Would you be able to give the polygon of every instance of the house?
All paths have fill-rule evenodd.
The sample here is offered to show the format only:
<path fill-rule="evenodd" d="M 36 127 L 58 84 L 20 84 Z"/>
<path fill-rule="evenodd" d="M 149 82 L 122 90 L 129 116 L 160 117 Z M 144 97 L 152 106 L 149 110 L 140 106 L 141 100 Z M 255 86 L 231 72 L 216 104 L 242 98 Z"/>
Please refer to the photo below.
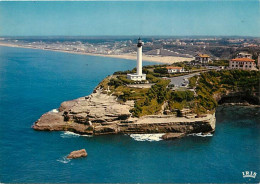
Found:
<path fill-rule="evenodd" d="M 248 58 L 252 59 L 252 54 L 250 54 L 245 52 L 241 52 L 237 54 L 237 58 Z"/>
<path fill-rule="evenodd" d="M 229 62 L 229 68 L 231 69 L 235 69 L 250 70 L 257 70 L 256 67 L 255 61 L 253 59 L 247 58 L 234 58 L 236 59 L 231 59 Z"/>
<path fill-rule="evenodd" d="M 195 63 L 206 64 L 208 64 L 210 60 L 210 56 L 206 54 L 199 54 L 195 55 Z"/>
<path fill-rule="evenodd" d="M 168 70 L 168 73 L 180 73 L 185 72 L 184 68 L 182 67 L 175 67 L 169 66 L 165 68 Z"/>

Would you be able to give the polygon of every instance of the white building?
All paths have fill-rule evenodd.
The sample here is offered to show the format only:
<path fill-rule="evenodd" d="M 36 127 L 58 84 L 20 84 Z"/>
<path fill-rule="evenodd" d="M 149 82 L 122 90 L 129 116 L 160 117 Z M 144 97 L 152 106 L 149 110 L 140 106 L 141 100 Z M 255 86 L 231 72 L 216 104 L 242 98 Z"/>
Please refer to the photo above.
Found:
<path fill-rule="evenodd" d="M 252 54 L 250 54 L 245 52 L 241 52 L 237 54 L 237 58 L 248 58 L 252 59 Z"/>
<path fill-rule="evenodd" d="M 169 66 L 165 68 L 168 70 L 168 73 L 180 73 L 185 72 L 184 68 L 182 67 L 175 67 Z"/>
<path fill-rule="evenodd" d="M 206 54 L 198 54 L 196 55 L 195 56 L 195 62 L 197 63 L 204 64 L 208 64 L 210 60 L 210 56 Z"/>
<path fill-rule="evenodd" d="M 135 81 L 139 81 L 146 80 L 146 74 L 142 74 L 142 47 L 143 43 L 141 39 L 139 37 L 138 41 L 137 46 L 137 73 L 133 74 L 127 74 L 127 79 L 133 80 Z"/>
<path fill-rule="evenodd" d="M 231 59 L 229 62 L 229 68 L 231 69 L 235 69 L 250 70 L 257 70 L 256 67 L 256 65 L 253 59 L 247 58 L 234 58 L 236 59 Z"/>

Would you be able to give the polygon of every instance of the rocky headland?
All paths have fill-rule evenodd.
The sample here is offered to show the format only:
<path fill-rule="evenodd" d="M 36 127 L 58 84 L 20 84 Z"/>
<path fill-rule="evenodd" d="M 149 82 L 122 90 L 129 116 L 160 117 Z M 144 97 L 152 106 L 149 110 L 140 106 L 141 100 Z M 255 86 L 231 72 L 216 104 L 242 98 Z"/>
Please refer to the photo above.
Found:
<path fill-rule="evenodd" d="M 149 88 L 137 88 L 136 85 L 143 86 L 143 84 L 137 83 L 132 86 L 133 81 L 128 80 L 124 72 L 119 72 L 104 79 L 90 95 L 69 101 L 63 102 L 57 110 L 48 112 L 41 116 L 33 125 L 33 129 L 41 131 L 69 131 L 80 134 L 94 135 L 113 134 L 141 134 L 162 133 L 166 134 L 162 139 L 173 139 L 187 135 L 187 134 L 200 133 L 204 134 L 214 132 L 216 119 L 215 116 L 215 109 L 220 104 L 231 104 L 248 105 L 252 104 L 256 106 L 260 106 L 259 83 L 260 72 L 252 71 L 222 70 L 224 71 L 215 71 L 203 72 L 199 77 L 194 76 L 189 79 L 192 90 L 188 89 L 184 90 L 171 90 L 169 87 L 169 80 L 165 80 L 159 77 L 154 73 L 149 73 L 149 78 L 146 82 L 150 84 Z"/>
<path fill-rule="evenodd" d="M 95 135 L 110 134 L 128 134 L 137 133 L 141 134 L 150 133 L 181 133 L 181 135 L 185 134 L 198 133 L 202 132 L 203 133 L 214 132 L 215 128 L 215 114 L 207 114 L 202 117 L 176 117 L 176 115 L 147 115 L 139 118 L 133 117 L 130 111 L 134 106 L 134 101 L 129 101 L 123 102 L 118 100 L 116 96 L 102 93 L 102 89 L 96 89 L 91 95 L 70 101 L 63 102 L 57 111 L 51 111 L 44 114 L 34 123 L 33 128 L 34 130 L 45 131 L 69 131 L 81 134 Z"/>

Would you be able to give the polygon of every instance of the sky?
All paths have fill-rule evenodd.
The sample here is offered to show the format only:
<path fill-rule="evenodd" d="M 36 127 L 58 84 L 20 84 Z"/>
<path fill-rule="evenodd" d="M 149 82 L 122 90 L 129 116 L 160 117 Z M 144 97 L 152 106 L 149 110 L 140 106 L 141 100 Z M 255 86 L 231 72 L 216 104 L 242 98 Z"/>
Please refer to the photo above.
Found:
<path fill-rule="evenodd" d="M 13 1 L 15 2 L 0 1 L 0 36 L 131 36 L 135 35 L 144 36 L 193 36 L 197 35 L 204 36 L 251 36 L 260 37 L 260 3 L 258 0 L 222 1 L 211 0 L 193 1 L 181 0 L 183 1 L 118 1 L 58 2 L 48 2 L 33 1 L 25 2 Z"/>

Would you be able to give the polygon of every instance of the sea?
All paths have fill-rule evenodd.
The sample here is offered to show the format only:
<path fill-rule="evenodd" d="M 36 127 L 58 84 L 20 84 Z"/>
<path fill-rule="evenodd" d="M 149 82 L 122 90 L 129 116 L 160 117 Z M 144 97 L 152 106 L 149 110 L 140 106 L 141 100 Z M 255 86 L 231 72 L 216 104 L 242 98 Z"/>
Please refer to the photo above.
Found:
<path fill-rule="evenodd" d="M 63 101 L 70 100 L 83 96 L 89 95 L 101 80 L 116 71 L 132 69 L 136 65 L 135 61 L 120 59 L 73 54 L 41 50 L 18 48 L 0 47 L 0 183 L 206 183 L 260 183 L 260 112 L 259 108 L 237 106 L 221 106 L 216 109 L 216 133 L 207 135 L 193 134 L 181 139 L 170 141 L 162 141 L 159 134 L 150 134 L 142 135 L 136 134 L 126 135 L 82 136 L 69 132 L 52 132 L 34 131 L 31 127 L 36 120 L 44 113 L 56 109 Z M 65 159 L 72 150 L 87 149 L 88 157 L 73 160 Z M 257 173 L 255 177 L 243 177 L 243 172 Z M 153 63 L 144 62 L 145 65 Z"/>

